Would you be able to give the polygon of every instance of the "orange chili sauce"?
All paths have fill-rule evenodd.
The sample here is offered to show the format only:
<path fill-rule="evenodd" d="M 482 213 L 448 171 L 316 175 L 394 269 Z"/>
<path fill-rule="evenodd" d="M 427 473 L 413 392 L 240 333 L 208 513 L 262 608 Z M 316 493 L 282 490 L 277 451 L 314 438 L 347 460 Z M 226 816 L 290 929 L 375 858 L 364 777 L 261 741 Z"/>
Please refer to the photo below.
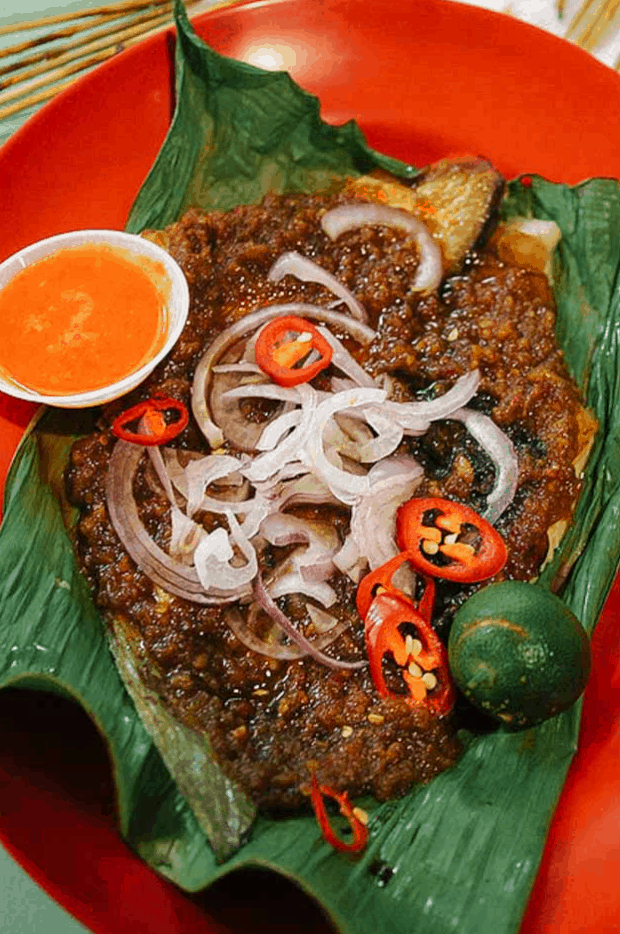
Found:
<path fill-rule="evenodd" d="M 134 256 L 127 251 L 104 244 L 93 243 L 59 250 L 20 271 L 0 292 L 0 367 L 12 381 L 41 394 L 70 395 L 100 389 L 116 382 L 136 371 L 157 353 L 165 343 L 167 324 L 166 295 L 161 286 L 166 280 L 164 266 L 144 256 Z"/>

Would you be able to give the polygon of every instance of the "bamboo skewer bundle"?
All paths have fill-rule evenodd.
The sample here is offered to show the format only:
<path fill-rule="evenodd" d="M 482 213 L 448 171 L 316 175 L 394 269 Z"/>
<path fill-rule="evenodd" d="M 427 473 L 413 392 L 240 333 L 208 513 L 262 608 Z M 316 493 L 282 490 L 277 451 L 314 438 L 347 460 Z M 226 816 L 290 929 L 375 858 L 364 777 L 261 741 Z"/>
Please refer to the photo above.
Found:
<path fill-rule="evenodd" d="M 585 50 L 591 52 L 610 35 L 613 30 L 620 27 L 620 0 L 584 0 L 574 15 L 565 34 L 566 38 L 570 39 Z M 562 17 L 565 11 L 565 0 L 557 0 L 556 6 L 558 15 Z M 613 65 L 616 70 L 620 70 L 620 55 Z"/>
<path fill-rule="evenodd" d="M 0 37 L 13 34 L 46 31 L 41 35 L 31 36 L 0 49 L 0 121 L 28 108 L 45 102 L 72 83 L 77 75 L 155 33 L 171 23 L 173 5 L 171 0 L 121 0 L 113 4 L 44 17 L 37 20 L 0 27 Z M 186 7 L 194 6 L 199 0 L 186 0 Z"/>
<path fill-rule="evenodd" d="M 45 17 L 33 21 L 0 26 L 0 38 L 17 33 L 45 32 L 21 40 L 0 49 L 0 121 L 48 100 L 69 85 L 78 74 L 104 61 L 167 26 L 172 20 L 172 0 L 119 0 L 111 4 Z M 612 29 L 620 24 L 620 0 L 584 0 L 568 26 L 566 37 L 590 52 L 609 35 Z M 557 13 L 561 18 L 565 12 L 566 0 L 556 0 Z M 186 0 L 186 7 L 194 6 L 200 0 Z M 613 67 L 620 70 L 620 56 Z"/>

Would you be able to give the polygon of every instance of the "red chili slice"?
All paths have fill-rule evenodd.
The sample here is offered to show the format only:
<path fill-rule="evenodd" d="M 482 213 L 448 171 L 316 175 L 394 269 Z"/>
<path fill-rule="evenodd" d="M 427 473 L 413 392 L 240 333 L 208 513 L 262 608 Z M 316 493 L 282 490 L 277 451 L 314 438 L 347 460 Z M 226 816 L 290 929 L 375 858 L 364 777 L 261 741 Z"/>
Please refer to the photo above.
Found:
<path fill-rule="evenodd" d="M 166 444 L 179 434 L 188 424 L 189 414 L 186 406 L 181 402 L 172 398 L 156 395 L 151 398 L 139 403 L 125 411 L 115 419 L 112 425 L 112 431 L 115 436 L 122 440 L 145 446 L 153 446 Z M 142 430 L 132 430 L 129 426 L 142 421 Z M 165 417 L 165 413 L 171 413 L 177 417 L 169 423 Z"/>
<path fill-rule="evenodd" d="M 396 591 L 385 590 L 378 594 L 373 600 L 365 617 L 365 630 L 367 651 L 371 676 L 378 692 L 382 697 L 397 696 L 387 686 L 383 666 L 383 659 L 389 654 L 402 671 L 402 676 L 410 693 L 407 699 L 412 705 L 423 705 L 439 717 L 443 717 L 452 709 L 455 699 L 455 689 L 450 675 L 446 649 L 429 622 L 409 600 Z"/>
<path fill-rule="evenodd" d="M 354 812 L 354 807 L 350 801 L 347 792 L 340 793 L 327 786 L 320 785 L 315 774 L 312 778 L 311 802 L 318 822 L 326 842 L 339 851 L 351 854 L 359 854 L 366 848 L 368 837 L 368 830 L 366 826 Z M 324 797 L 330 797 L 338 803 L 340 812 L 348 821 L 353 832 L 353 839 L 349 842 L 343 841 L 336 833 L 332 827 L 325 806 Z"/>
<path fill-rule="evenodd" d="M 396 534 L 399 545 L 408 555 L 413 566 L 425 574 L 449 580 L 467 583 L 480 581 L 494 576 L 504 565 L 507 559 L 507 550 L 503 538 L 488 522 L 472 509 L 462 504 L 442 498 L 415 498 L 402 505 L 397 513 Z"/>
<path fill-rule="evenodd" d="M 258 366 L 278 384 L 287 387 L 298 385 L 309 381 L 330 364 L 333 351 L 331 346 L 314 325 L 302 318 L 294 316 L 283 316 L 274 319 L 263 328 L 255 343 L 255 355 Z"/>
<path fill-rule="evenodd" d="M 407 552 L 401 552 L 378 568 L 365 575 L 359 583 L 356 596 L 356 604 L 360 616 L 365 619 L 371 604 L 379 592 L 383 590 L 391 591 L 406 599 L 403 593 L 392 585 L 392 579 L 397 570 L 406 561 L 411 559 Z M 425 578 L 425 586 L 423 595 L 418 606 L 418 612 L 430 623 L 435 597 L 435 584 L 431 578 Z"/>

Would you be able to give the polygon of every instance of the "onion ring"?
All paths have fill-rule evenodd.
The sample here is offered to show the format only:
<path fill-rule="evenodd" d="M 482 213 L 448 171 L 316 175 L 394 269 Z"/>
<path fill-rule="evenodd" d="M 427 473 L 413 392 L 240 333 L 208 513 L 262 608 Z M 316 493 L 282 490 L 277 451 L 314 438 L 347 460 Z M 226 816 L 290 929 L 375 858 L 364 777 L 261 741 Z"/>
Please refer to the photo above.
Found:
<path fill-rule="evenodd" d="M 461 421 L 473 437 L 493 461 L 496 469 L 495 484 L 487 499 L 487 504 L 483 515 L 492 525 L 496 522 L 514 498 L 518 482 L 518 460 L 514 446 L 508 437 L 491 418 L 471 409 L 463 408 L 451 414 L 450 418 Z"/>
<path fill-rule="evenodd" d="M 306 638 L 294 625 L 276 604 L 265 585 L 259 572 L 255 581 L 254 591 L 256 600 L 262 608 L 302 650 L 314 660 L 330 668 L 337 669 L 358 669 L 366 667 L 368 663 L 366 660 L 356 661 L 347 661 L 332 658 L 316 648 L 312 641 Z"/>
<path fill-rule="evenodd" d="M 117 441 L 111 456 L 106 481 L 106 500 L 111 522 L 126 551 L 140 569 L 156 584 L 168 592 L 193 602 L 212 604 L 235 601 L 251 593 L 249 586 L 234 593 L 214 589 L 208 593 L 204 589 L 195 570 L 174 559 L 159 547 L 148 535 L 140 519 L 136 503 L 132 493 L 133 478 L 142 455 L 142 448 L 128 442 Z"/>
<path fill-rule="evenodd" d="M 354 318 L 367 323 L 368 317 L 364 308 L 349 289 L 345 286 L 333 275 L 307 257 L 296 251 L 290 251 L 282 254 L 273 264 L 267 275 L 270 281 L 279 282 L 287 274 L 306 282 L 313 282 L 324 286 L 346 304 Z"/>
<path fill-rule="evenodd" d="M 443 259 L 440 247 L 425 224 L 416 216 L 402 209 L 370 203 L 356 203 L 340 205 L 326 212 L 321 219 L 321 225 L 326 234 L 333 240 L 349 230 L 368 225 L 393 227 L 405 230 L 415 242 L 419 252 L 419 263 L 411 286 L 413 290 L 427 293 L 436 289 L 440 284 L 443 273 Z"/>
<path fill-rule="evenodd" d="M 200 429 L 213 450 L 224 444 L 225 432 L 214 421 L 209 407 L 208 398 L 213 369 L 219 359 L 234 344 L 276 317 L 290 314 L 315 320 L 323 321 L 334 327 L 343 329 L 364 346 L 371 343 L 375 336 L 375 332 L 365 324 L 347 315 L 311 304 L 291 302 L 293 303 L 276 304 L 264 307 L 241 318 L 224 330 L 207 349 L 199 362 L 194 374 L 191 401 L 192 412 Z"/>

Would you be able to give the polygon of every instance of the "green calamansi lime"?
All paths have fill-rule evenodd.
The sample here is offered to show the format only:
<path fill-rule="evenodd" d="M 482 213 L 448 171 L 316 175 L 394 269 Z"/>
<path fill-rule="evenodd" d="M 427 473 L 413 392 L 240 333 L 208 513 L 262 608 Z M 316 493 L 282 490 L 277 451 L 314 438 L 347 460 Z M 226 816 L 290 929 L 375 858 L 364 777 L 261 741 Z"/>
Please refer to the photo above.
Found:
<path fill-rule="evenodd" d="M 520 729 L 535 725 L 570 707 L 584 690 L 591 667 L 590 643 L 581 623 L 561 600 L 540 586 L 516 581 L 507 581 L 490 585 L 477 592 L 464 603 L 455 616 L 449 639 L 449 660 L 454 680 L 463 693 L 474 705 L 512 728 Z"/>

